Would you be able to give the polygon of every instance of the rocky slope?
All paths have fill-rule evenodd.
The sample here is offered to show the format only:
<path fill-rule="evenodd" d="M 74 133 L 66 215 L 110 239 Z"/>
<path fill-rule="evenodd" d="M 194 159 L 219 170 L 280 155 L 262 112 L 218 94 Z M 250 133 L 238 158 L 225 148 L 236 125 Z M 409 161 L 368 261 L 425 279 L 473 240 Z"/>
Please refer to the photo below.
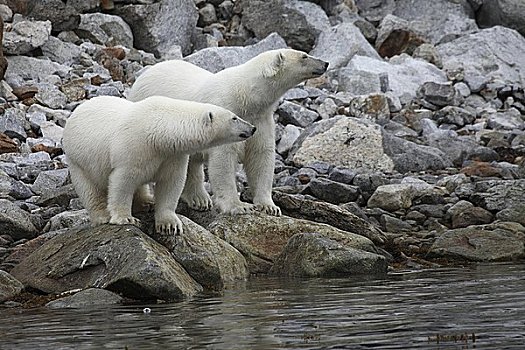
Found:
<path fill-rule="evenodd" d="M 519 259 L 525 254 L 525 94 L 525 15 L 525 6 L 520 0 L 422 1 L 282 0 L 124 0 L 118 1 L 0 0 L 0 15 L 3 20 L 3 53 L 0 58 L 0 177 L 0 265 L 2 281 L 0 300 L 12 300 L 24 287 L 47 293 L 60 293 L 70 289 L 105 288 L 131 298 L 177 300 L 203 290 L 216 291 L 252 273 L 310 276 L 382 274 L 389 266 Z M 165 59 L 184 59 L 214 72 L 244 62 L 262 51 L 288 46 L 305 51 L 330 62 L 328 74 L 291 89 L 282 99 L 275 114 L 277 127 L 274 199 L 287 217 L 279 218 L 256 215 L 231 218 L 179 208 L 186 217 L 184 237 L 166 239 L 152 234 L 147 213 L 143 229 L 110 227 L 82 228 L 89 221 L 68 179 L 67 162 L 61 148 L 62 130 L 72 110 L 86 99 L 101 95 L 124 96 L 142 68 Z M 244 185 L 244 174 L 238 173 L 239 184 Z"/>

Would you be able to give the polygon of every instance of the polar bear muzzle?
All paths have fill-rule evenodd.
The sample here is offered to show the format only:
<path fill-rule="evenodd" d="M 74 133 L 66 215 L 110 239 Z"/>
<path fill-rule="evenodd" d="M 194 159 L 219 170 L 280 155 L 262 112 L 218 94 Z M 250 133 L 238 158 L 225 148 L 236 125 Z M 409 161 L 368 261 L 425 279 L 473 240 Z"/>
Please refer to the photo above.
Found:
<path fill-rule="evenodd" d="M 242 132 L 239 135 L 240 138 L 243 139 L 247 139 L 252 136 L 256 132 L 257 128 L 256 127 L 252 127 L 252 129 L 248 131 Z"/>
<path fill-rule="evenodd" d="M 320 76 L 325 73 L 329 65 L 329 63 L 319 59 L 316 59 L 316 66 L 313 71 L 312 74 L 315 76 Z"/>

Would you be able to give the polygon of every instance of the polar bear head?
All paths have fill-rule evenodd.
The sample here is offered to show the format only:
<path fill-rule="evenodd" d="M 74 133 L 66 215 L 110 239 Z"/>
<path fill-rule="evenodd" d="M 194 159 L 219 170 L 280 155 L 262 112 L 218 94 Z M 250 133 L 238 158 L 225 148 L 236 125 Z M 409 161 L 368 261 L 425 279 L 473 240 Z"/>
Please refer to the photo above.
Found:
<path fill-rule="evenodd" d="M 284 82 L 291 87 L 296 85 L 301 82 L 308 79 L 320 76 L 327 70 L 329 63 L 297 50 L 289 49 L 281 49 L 264 52 L 255 58 L 262 60 L 260 64 L 263 70 L 262 71 L 263 76 L 267 78 L 275 78 L 282 82 Z"/>
<path fill-rule="evenodd" d="M 256 130 L 256 127 L 239 117 L 237 115 L 230 111 L 221 107 L 207 104 L 208 109 L 202 117 L 202 121 L 205 125 L 205 130 L 207 130 L 208 136 L 207 136 L 210 141 L 210 147 L 228 143 L 238 142 L 246 140 L 254 134 Z"/>

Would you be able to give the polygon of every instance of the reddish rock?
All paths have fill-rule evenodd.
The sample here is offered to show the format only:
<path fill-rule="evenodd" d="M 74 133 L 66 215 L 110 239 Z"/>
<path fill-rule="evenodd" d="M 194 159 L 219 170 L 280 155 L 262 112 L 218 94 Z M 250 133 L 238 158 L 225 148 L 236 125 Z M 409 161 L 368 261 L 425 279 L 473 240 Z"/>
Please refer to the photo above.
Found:
<path fill-rule="evenodd" d="M 462 168 L 460 172 L 468 176 L 491 177 L 502 177 L 501 169 L 495 167 L 486 162 L 478 162 L 476 161 Z"/>
<path fill-rule="evenodd" d="M 9 137 L 3 133 L 0 133 L 0 154 L 18 152 L 18 147 L 16 143 Z"/>
<path fill-rule="evenodd" d="M 3 49 L 2 45 L 3 41 L 3 31 L 4 23 L 2 18 L 0 15 L 0 80 L 3 80 L 7 69 L 8 64 L 7 60 L 4 56 L 3 53 Z"/>

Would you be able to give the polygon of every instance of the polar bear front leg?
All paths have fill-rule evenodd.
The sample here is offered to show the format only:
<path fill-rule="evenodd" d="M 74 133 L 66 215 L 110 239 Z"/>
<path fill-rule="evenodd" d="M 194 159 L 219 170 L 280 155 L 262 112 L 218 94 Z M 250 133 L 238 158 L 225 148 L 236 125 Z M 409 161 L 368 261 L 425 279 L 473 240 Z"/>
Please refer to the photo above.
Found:
<path fill-rule="evenodd" d="M 219 212 L 232 215 L 241 214 L 246 214 L 252 212 L 254 208 L 253 204 L 241 202 L 237 191 L 235 171 L 238 160 L 238 156 L 236 150 L 228 145 L 213 148 L 209 152 L 208 171 L 214 197 L 213 196 L 214 203 L 218 208 Z"/>
<path fill-rule="evenodd" d="M 212 200 L 210 196 L 207 192 L 204 186 L 204 161 L 202 153 L 198 153 L 190 156 L 188 165 L 186 181 L 183 191 L 180 198 L 187 203 L 190 208 L 201 211 L 209 210 L 212 206 Z"/>
<path fill-rule="evenodd" d="M 274 204 L 272 197 L 272 188 L 275 164 L 274 127 L 273 123 L 270 123 L 271 129 L 266 132 L 270 135 L 264 135 L 264 128 L 259 127 L 256 134 L 251 139 L 247 140 L 243 164 L 248 178 L 248 183 L 253 195 L 253 202 L 257 210 L 261 211 L 274 216 L 280 216 L 281 212 L 280 208 Z"/>
<path fill-rule="evenodd" d="M 156 177 L 155 193 L 154 195 L 156 200 L 155 209 L 155 229 L 157 233 L 164 234 L 182 234 L 183 230 L 183 225 L 181 221 L 178 217 L 175 212 L 177 205 L 185 184 L 188 165 L 188 155 L 181 155 L 183 156 L 173 157 L 168 159 L 163 162 L 158 171 Z"/>
<path fill-rule="evenodd" d="M 141 183 L 140 179 L 136 177 L 130 169 L 124 168 L 116 168 L 110 173 L 108 188 L 108 208 L 110 215 L 109 223 L 119 225 L 130 224 L 139 226 L 140 222 L 137 218 L 133 217 L 131 213 L 133 197 L 136 190 Z"/>

